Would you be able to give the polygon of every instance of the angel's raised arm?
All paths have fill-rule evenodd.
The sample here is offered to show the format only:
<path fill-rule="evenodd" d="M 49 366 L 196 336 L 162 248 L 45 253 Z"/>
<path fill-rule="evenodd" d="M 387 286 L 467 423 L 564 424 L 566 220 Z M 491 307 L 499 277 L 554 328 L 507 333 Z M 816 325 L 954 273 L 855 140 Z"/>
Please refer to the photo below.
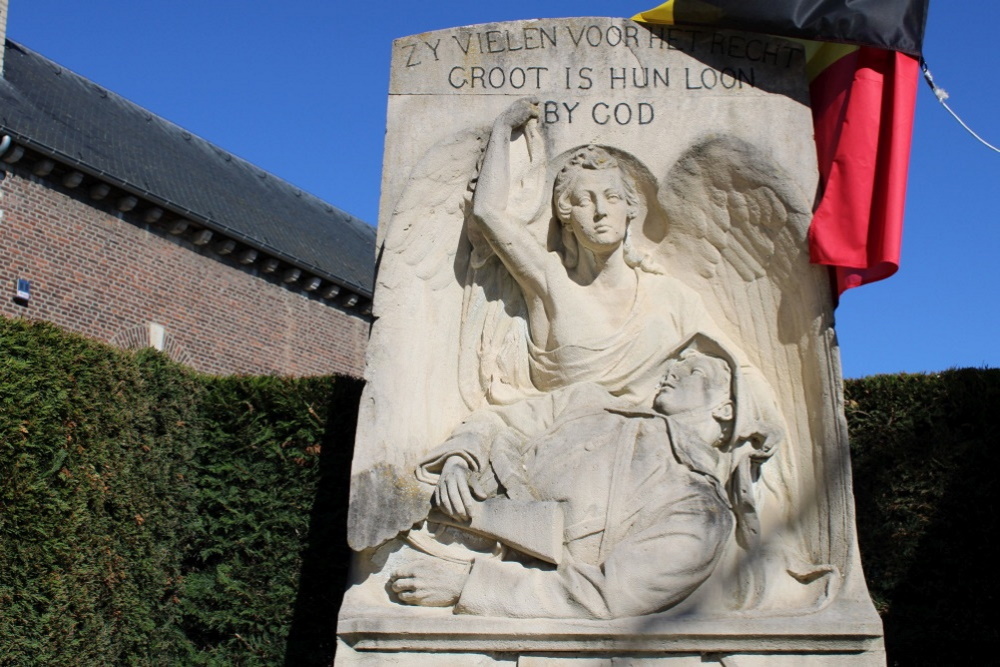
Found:
<path fill-rule="evenodd" d="M 476 187 L 473 203 L 473 216 L 490 245 L 522 288 L 539 295 L 544 289 L 545 266 L 549 260 L 545 249 L 526 227 L 528 221 L 519 219 L 510 210 L 511 191 L 510 154 L 512 133 L 519 128 L 525 133 L 529 149 L 536 148 L 537 154 L 530 155 L 532 160 L 542 159 L 537 127 L 539 111 L 537 101 L 521 98 L 497 118 L 493 126 Z"/>

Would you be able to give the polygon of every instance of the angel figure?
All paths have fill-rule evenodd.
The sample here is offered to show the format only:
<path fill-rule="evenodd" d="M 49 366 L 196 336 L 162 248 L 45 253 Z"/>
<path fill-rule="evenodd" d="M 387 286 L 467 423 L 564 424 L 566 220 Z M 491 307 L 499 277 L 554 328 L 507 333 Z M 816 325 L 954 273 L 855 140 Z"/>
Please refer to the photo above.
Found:
<path fill-rule="evenodd" d="M 695 331 L 715 331 L 694 291 L 667 275 L 637 249 L 631 238 L 641 204 L 635 178 L 608 149 L 591 145 L 574 150 L 555 177 L 552 189 L 552 205 L 557 224 L 551 249 L 543 246 L 514 209 L 537 210 L 518 201 L 525 194 L 511 187 L 510 160 L 512 134 L 523 133 L 533 162 L 544 162 L 544 141 L 539 132 L 537 102 L 520 99 L 496 119 L 488 142 L 473 199 L 471 237 L 480 232 L 520 288 L 527 309 L 529 371 L 533 387 L 545 392 L 580 381 L 596 382 L 615 394 L 636 398 L 647 395 L 661 375 L 667 352 Z"/>
<path fill-rule="evenodd" d="M 519 286 L 527 309 L 528 336 L 526 342 L 532 386 L 544 393 L 581 382 L 596 383 L 617 397 L 635 401 L 649 395 L 662 376 L 670 351 L 697 331 L 723 338 L 693 291 L 677 280 L 667 276 L 633 244 L 631 228 L 641 208 L 637 182 L 608 149 L 589 145 L 573 151 L 553 180 L 552 199 L 557 241 L 551 250 L 543 246 L 513 208 L 537 209 L 518 201 L 522 193 L 511 187 L 511 135 L 523 132 L 533 162 L 543 162 L 543 139 L 538 130 L 538 105 L 530 99 L 518 100 L 496 119 L 488 142 L 473 199 L 470 237 L 480 233 Z M 442 483 L 446 499 L 448 488 L 459 506 L 469 503 L 467 460 L 455 455 L 444 467 Z"/>

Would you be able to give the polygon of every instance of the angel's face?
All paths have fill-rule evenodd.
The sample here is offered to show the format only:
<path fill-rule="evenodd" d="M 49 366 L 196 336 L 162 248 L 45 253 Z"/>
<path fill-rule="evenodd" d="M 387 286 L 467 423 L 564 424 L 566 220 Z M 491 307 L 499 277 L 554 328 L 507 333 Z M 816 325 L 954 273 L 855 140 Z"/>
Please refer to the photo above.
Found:
<path fill-rule="evenodd" d="M 624 239 L 629 219 L 629 205 L 626 198 L 621 172 L 615 168 L 597 170 L 581 169 L 574 179 L 569 194 L 569 214 L 566 223 L 570 225 L 580 244 L 594 252 L 603 253 L 617 249 Z"/>

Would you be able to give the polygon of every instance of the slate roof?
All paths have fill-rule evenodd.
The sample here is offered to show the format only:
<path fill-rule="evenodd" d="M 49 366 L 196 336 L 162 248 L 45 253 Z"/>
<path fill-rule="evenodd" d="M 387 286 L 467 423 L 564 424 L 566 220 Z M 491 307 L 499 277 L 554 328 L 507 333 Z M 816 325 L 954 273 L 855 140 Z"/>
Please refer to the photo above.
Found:
<path fill-rule="evenodd" d="M 0 131 L 24 146 L 199 222 L 207 228 L 233 238 L 369 298 L 373 286 L 375 230 L 371 226 L 173 124 L 28 49 L 8 40 L 5 45 L 4 75 L 0 83 Z"/>

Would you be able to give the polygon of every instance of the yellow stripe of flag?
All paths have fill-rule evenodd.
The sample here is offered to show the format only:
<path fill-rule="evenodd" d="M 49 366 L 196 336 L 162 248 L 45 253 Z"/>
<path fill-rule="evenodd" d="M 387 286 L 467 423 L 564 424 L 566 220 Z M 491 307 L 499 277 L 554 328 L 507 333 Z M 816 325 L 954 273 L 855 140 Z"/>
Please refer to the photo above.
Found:
<path fill-rule="evenodd" d="M 807 79 L 811 81 L 827 68 L 843 57 L 858 50 L 859 46 L 828 42 L 819 42 L 811 40 L 794 39 L 790 40 L 801 44 L 805 50 Z"/>
<path fill-rule="evenodd" d="M 675 0 L 669 0 L 654 8 L 640 13 L 632 17 L 632 20 L 644 23 L 674 25 L 674 4 Z"/>

